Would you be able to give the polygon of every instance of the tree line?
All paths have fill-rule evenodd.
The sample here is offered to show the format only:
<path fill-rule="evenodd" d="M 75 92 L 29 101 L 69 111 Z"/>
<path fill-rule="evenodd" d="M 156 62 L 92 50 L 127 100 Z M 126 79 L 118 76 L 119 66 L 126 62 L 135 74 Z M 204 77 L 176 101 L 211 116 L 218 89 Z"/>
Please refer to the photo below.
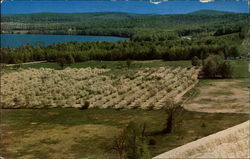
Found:
<path fill-rule="evenodd" d="M 1 63 L 20 63 L 34 61 L 46 60 L 50 62 L 57 62 L 58 59 L 65 60 L 69 59 L 77 62 L 81 62 L 91 60 L 104 60 L 108 61 L 117 60 L 150 60 L 154 59 L 173 60 L 191 60 L 195 56 L 201 59 L 205 59 L 207 57 L 211 54 L 218 55 L 222 57 L 236 57 L 240 55 L 238 47 L 242 40 L 240 38 L 238 34 L 233 34 L 229 35 L 215 37 L 211 37 L 195 39 L 182 39 L 148 42 L 150 41 L 145 41 L 137 42 L 133 41 L 113 42 L 85 42 L 87 43 L 74 42 L 60 43 L 45 47 L 46 46 L 39 45 L 35 46 L 27 45 L 17 48 L 1 48 Z"/>

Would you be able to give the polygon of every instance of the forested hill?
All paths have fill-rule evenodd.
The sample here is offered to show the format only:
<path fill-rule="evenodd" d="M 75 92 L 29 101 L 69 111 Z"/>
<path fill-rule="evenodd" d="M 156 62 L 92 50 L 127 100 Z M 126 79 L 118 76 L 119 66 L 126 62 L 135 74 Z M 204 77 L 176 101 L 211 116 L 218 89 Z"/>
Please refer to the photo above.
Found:
<path fill-rule="evenodd" d="M 244 15 L 244 13 L 237 13 L 220 11 L 212 10 L 201 10 L 193 12 L 187 14 L 169 15 L 148 14 L 132 14 L 128 13 L 112 12 L 108 12 L 88 13 L 44 13 L 24 14 L 10 14 L 2 15 L 1 20 L 3 22 L 26 22 L 24 23 L 41 22 L 47 21 L 54 22 L 75 22 L 81 20 L 94 20 L 111 19 L 115 20 L 128 19 L 147 19 L 155 17 L 166 18 L 180 17 L 180 15 L 183 17 L 190 17 L 190 15 L 205 15 L 210 17 L 216 15 L 231 16 L 236 14 L 237 15 Z M 221 18 L 217 16 L 213 18 Z"/>
<path fill-rule="evenodd" d="M 90 35 L 107 35 L 128 37 L 135 41 L 170 40 L 175 39 L 181 36 L 189 36 L 198 37 L 212 35 L 218 35 L 239 32 L 241 27 L 247 25 L 247 19 L 248 15 L 243 13 L 235 13 L 205 10 L 201 11 L 195 12 L 188 14 L 171 15 L 141 14 L 134 14 L 110 12 L 104 13 L 49 13 L 26 14 L 6 15 L 1 15 L 1 25 L 3 33 L 28 33 L 51 34 L 67 34 Z"/>
<path fill-rule="evenodd" d="M 238 13 L 224 11 L 210 10 L 201 10 L 197 11 L 188 13 L 190 15 L 196 15 L 194 14 L 199 15 L 219 15 L 232 14 L 236 14 Z"/>
<path fill-rule="evenodd" d="M 68 14 L 45 13 L 21 15 L 2 15 L 2 30 L 5 34 L 9 32 L 18 33 L 59 34 L 99 35 L 108 35 L 129 37 L 131 40 L 113 43 L 101 42 L 92 42 L 80 43 L 74 42 L 57 44 L 45 47 L 41 45 L 35 46 L 27 45 L 17 48 L 1 48 L 1 63 L 18 63 L 32 61 L 41 61 L 45 60 L 54 62 L 67 61 L 71 61 L 80 62 L 90 60 L 125 60 L 129 59 L 134 60 L 150 60 L 154 59 L 175 60 L 189 60 L 196 56 L 203 60 L 211 54 L 219 55 L 222 57 L 238 57 L 241 53 L 238 49 L 247 33 L 248 19 L 248 14 L 233 13 L 210 11 L 199 11 L 201 12 L 179 15 L 145 15 L 121 13 L 90 13 Z"/>

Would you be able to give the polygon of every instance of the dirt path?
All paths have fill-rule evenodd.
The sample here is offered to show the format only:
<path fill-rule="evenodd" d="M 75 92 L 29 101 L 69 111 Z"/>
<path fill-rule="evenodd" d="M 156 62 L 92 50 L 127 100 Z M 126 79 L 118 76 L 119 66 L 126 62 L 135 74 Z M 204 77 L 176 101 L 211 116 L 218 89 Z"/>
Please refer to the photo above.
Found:
<path fill-rule="evenodd" d="M 48 61 L 36 61 L 34 62 L 21 63 L 22 65 L 31 64 L 40 63 L 44 63 Z M 8 64 L 5 66 L 14 66 L 18 64 L 16 64 Z"/>

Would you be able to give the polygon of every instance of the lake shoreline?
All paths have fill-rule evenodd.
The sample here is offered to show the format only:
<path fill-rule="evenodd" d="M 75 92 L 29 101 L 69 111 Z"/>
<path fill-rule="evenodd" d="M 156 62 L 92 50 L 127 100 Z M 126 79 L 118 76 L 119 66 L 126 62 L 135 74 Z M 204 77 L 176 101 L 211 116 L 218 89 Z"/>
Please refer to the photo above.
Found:
<path fill-rule="evenodd" d="M 40 33 L 32 32 L 24 30 L 19 30 L 21 31 L 4 31 L 4 33 L 1 31 L 0 35 L 9 34 L 27 35 L 66 35 L 81 36 L 100 36 L 111 37 L 126 38 L 129 40 L 130 37 L 120 36 L 105 35 L 99 34 L 100 35 L 96 34 L 83 34 L 71 33 L 67 34 L 61 33 L 62 34 L 58 33 L 59 34 L 55 33 L 47 33 L 49 32 L 45 33 L 47 32 L 43 33 Z"/>
<path fill-rule="evenodd" d="M 89 42 L 99 42 L 97 41 L 104 42 L 116 42 L 129 40 L 129 38 L 124 37 L 112 36 L 92 35 L 84 35 L 64 34 L 45 34 L 23 33 L 1 33 L 1 48 L 8 48 L 6 47 L 16 48 L 20 47 L 26 44 L 30 44 L 34 46 L 35 46 L 40 43 L 41 44 L 45 46 L 54 45 L 54 44 L 70 42 L 82 42 L 80 43 Z"/>

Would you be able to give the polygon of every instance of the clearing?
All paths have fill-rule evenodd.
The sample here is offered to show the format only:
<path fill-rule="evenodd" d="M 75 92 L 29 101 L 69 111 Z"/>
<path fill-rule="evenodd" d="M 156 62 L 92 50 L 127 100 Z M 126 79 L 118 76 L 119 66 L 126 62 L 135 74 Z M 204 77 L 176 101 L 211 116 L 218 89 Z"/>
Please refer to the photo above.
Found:
<path fill-rule="evenodd" d="M 185 109 L 192 111 L 206 112 L 213 113 L 249 113 L 249 79 L 243 78 L 245 79 L 237 79 L 215 80 L 200 80 L 200 82 L 193 91 L 193 95 L 192 99 L 187 102 L 184 106 Z"/>

